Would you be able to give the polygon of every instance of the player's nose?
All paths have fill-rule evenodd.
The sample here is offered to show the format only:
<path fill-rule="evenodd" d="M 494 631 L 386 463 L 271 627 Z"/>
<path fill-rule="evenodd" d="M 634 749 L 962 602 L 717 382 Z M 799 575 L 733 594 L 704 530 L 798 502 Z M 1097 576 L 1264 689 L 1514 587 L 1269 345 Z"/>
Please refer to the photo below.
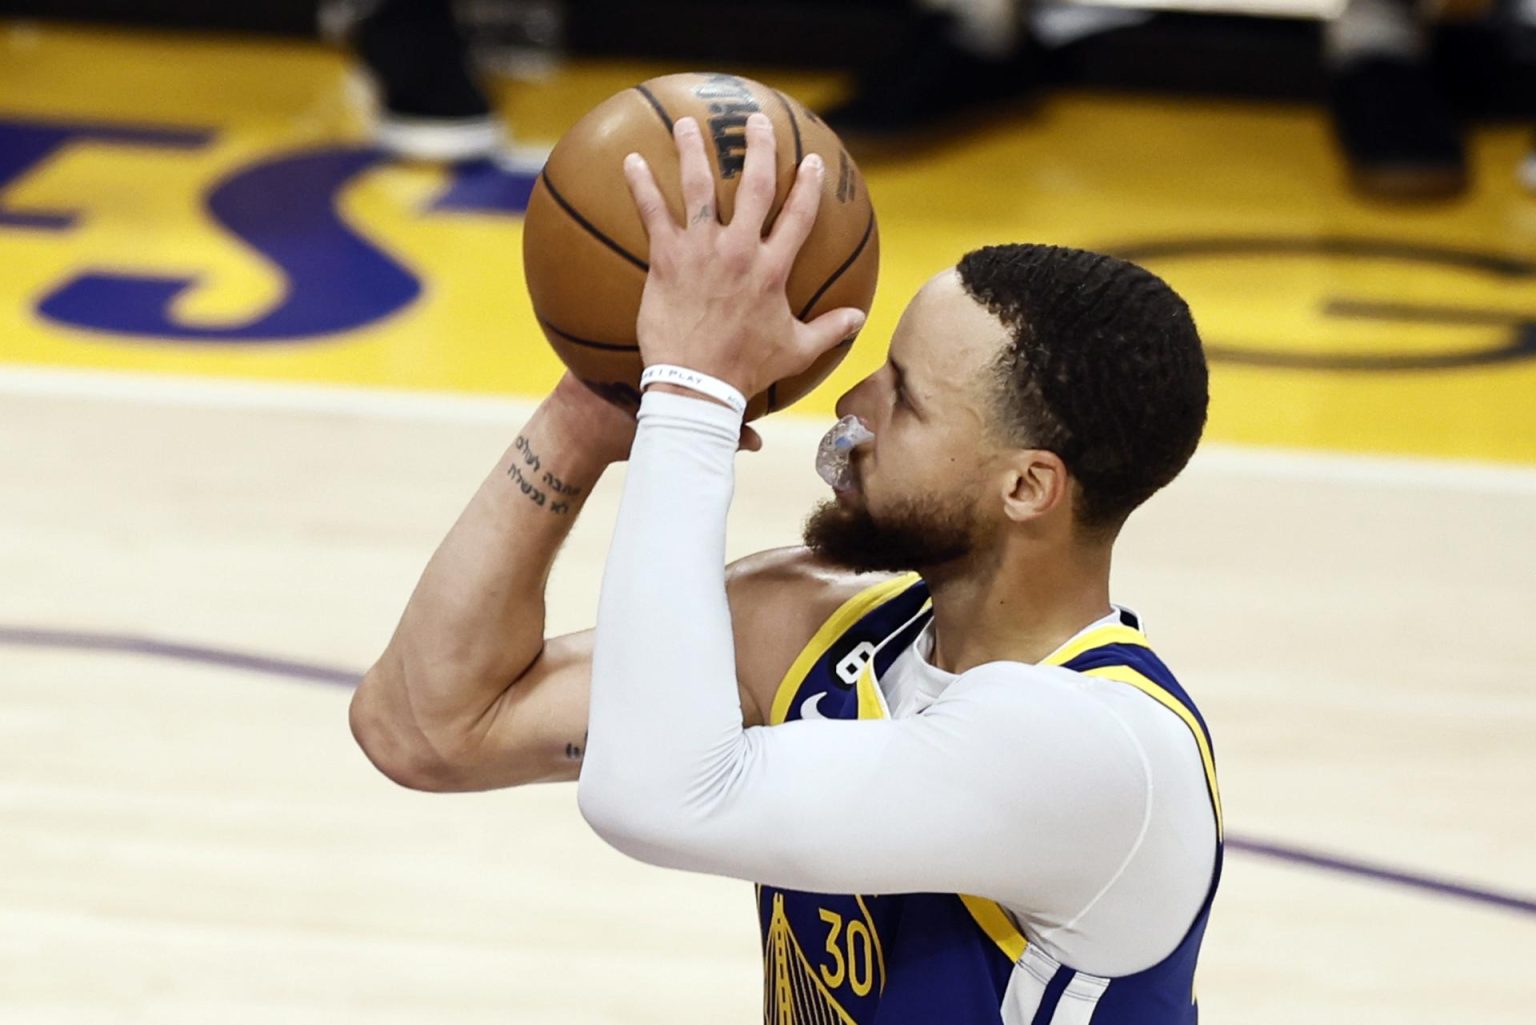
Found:
<path fill-rule="evenodd" d="M 871 377 L 866 377 L 840 396 L 835 405 L 835 414 L 839 419 L 848 415 L 854 415 L 868 423 L 865 409 L 861 408 L 867 404 L 862 401 L 867 392 Z"/>

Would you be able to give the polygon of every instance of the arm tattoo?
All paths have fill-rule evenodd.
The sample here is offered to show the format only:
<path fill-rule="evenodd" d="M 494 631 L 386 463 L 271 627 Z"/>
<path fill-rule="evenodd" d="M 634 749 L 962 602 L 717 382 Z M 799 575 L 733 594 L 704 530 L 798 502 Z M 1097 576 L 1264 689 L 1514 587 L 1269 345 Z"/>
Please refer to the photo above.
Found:
<path fill-rule="evenodd" d="M 507 469 L 507 475 L 514 482 L 525 497 L 538 506 L 558 515 L 568 515 L 572 512 L 571 503 L 583 494 L 582 488 L 564 481 L 552 472 L 542 470 L 542 461 L 526 438 L 519 434 L 514 446 L 518 454 Z"/>
<path fill-rule="evenodd" d="M 712 204 L 703 204 L 693 219 L 691 223 L 695 225 L 703 223 L 714 218 L 714 212 Z"/>
<path fill-rule="evenodd" d="M 584 732 L 583 738 L 580 744 L 572 743 L 567 743 L 565 747 L 565 757 L 571 761 L 581 761 L 584 755 L 585 748 L 587 743 L 587 733 Z"/>

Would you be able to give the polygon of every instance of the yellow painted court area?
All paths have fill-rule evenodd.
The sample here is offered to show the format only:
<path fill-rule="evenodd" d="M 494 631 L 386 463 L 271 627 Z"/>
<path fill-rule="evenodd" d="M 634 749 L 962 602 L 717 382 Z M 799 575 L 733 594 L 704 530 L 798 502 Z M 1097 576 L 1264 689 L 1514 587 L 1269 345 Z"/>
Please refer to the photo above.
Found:
<path fill-rule="evenodd" d="M 1476 189 L 1453 204 L 1387 208 L 1349 195 L 1321 113 L 1301 107 L 1074 94 L 938 146 L 864 161 L 883 234 L 882 284 L 870 324 L 843 368 L 799 408 L 825 415 L 839 392 L 877 364 L 906 297 L 969 247 L 1000 240 L 1043 240 L 1126 253 L 1165 275 L 1189 298 L 1213 352 L 1214 398 L 1210 438 L 1247 443 L 1536 462 L 1536 363 L 1521 350 L 1522 324 L 1535 321 L 1536 206 L 1512 179 L 1526 136 L 1518 127 L 1482 129 L 1473 137 Z M 0 120 L 206 129 L 207 144 L 187 149 L 74 141 L 29 167 L 0 190 L 0 211 L 75 211 L 68 231 L 0 226 L 0 357 L 4 362 L 530 396 L 548 389 L 560 369 L 540 338 L 521 286 L 520 219 L 508 213 L 425 210 L 448 181 L 441 170 L 375 164 L 346 182 L 333 201 L 344 223 L 420 281 L 420 294 L 393 313 L 362 325 L 275 343 L 188 342 L 61 323 L 37 312 L 40 300 L 72 277 L 91 271 L 194 279 L 169 308 L 174 320 L 196 328 L 249 324 L 285 301 L 294 281 L 210 214 L 207 196 L 222 182 L 257 165 L 314 148 L 360 146 L 364 127 L 342 54 L 317 45 L 10 25 L 0 29 Z M 519 143 L 548 146 L 590 106 L 631 83 L 676 67 L 583 61 L 536 83 L 502 82 L 497 88 Z M 744 69 L 815 104 L 836 95 L 836 78 Z"/>

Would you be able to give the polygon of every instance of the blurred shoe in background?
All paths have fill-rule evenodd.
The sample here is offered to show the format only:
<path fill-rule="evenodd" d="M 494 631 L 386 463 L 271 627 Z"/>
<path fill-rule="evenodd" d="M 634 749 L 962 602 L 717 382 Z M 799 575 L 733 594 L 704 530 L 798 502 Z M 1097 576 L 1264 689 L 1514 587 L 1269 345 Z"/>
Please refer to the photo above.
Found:
<path fill-rule="evenodd" d="M 895 53 L 878 53 L 872 62 L 857 70 L 849 99 L 821 114 L 840 134 L 875 138 L 893 136 L 940 126 L 952 116 L 1030 93 L 1034 83 L 1024 35 L 1013 1 L 942 4 L 942 0 L 929 0 L 924 7 L 942 6 L 946 9 L 924 9 L 911 18 Z"/>
<path fill-rule="evenodd" d="M 1434 73 L 1427 45 L 1427 32 L 1417 6 L 1406 0 L 1349 0 L 1340 16 L 1325 25 L 1325 55 L 1330 72 L 1330 106 L 1336 138 L 1348 163 L 1352 185 L 1366 194 L 1393 199 L 1424 200 L 1449 198 L 1464 191 L 1469 181 L 1462 127 Z"/>
<path fill-rule="evenodd" d="M 376 143 L 403 159 L 433 162 L 459 162 L 493 157 L 507 145 L 506 132 L 473 74 L 464 33 L 456 22 L 450 0 L 383 0 L 363 7 L 347 34 L 355 53 L 377 89 Z"/>
<path fill-rule="evenodd" d="M 857 71 L 850 98 L 822 114 L 842 134 L 872 143 L 937 128 L 965 127 L 979 115 L 999 113 L 1035 97 L 1047 76 L 1050 53 L 1092 36 L 1145 23 L 1152 15 L 1146 11 L 1107 7 L 1089 7 L 1067 0 L 1039 0 L 1025 5 L 1017 0 L 912 0 L 913 10 L 894 54 L 883 50 Z"/>
<path fill-rule="evenodd" d="M 1333 74 L 1330 99 L 1336 135 L 1347 159 L 1353 184 L 1362 192 L 1388 198 L 1411 199 L 1449 198 L 1463 192 L 1469 182 L 1461 126 L 1425 63 L 1389 58 L 1372 58 L 1351 63 Z"/>

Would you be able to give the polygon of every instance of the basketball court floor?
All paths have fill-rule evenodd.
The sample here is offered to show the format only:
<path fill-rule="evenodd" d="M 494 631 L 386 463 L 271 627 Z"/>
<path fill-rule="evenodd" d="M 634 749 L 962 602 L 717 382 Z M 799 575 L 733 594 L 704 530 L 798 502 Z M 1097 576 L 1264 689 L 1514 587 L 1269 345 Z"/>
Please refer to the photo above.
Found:
<path fill-rule="evenodd" d="M 590 836 L 565 785 L 461 797 L 399 790 L 368 767 L 346 730 L 348 688 L 383 645 L 426 556 L 557 373 L 520 288 L 520 216 L 539 148 L 609 93 L 673 67 L 587 62 L 498 87 L 526 159 L 453 173 L 389 165 L 364 144 L 357 95 L 340 54 L 291 43 L 0 24 L 0 752 L 0 1022 L 22 1025 L 632 1024 L 760 1021 L 761 974 L 750 886 L 634 865 Z M 905 297 L 969 247 L 1000 240 L 1044 240 L 1110 250 L 1146 262 L 1188 296 L 1212 350 L 1213 406 L 1208 441 L 1186 475 L 1131 521 L 1116 568 L 1116 598 L 1142 612 L 1154 642 L 1202 704 L 1216 739 L 1232 847 L 1197 986 L 1208 1022 L 1527 1023 L 1536 987 L 1536 518 L 1536 201 L 1513 184 L 1525 129 L 1481 127 L 1471 141 L 1478 184 L 1460 201 L 1420 208 L 1376 205 L 1348 194 L 1320 115 L 1303 107 L 1072 93 L 937 146 L 864 163 L 883 233 L 882 284 L 870 325 L 835 378 L 794 410 L 765 422 L 766 451 L 741 457 L 731 551 L 793 543 L 803 514 L 822 494 L 811 455 L 838 393 L 877 364 Z M 605 480 L 562 558 L 551 591 L 551 629 L 588 626 L 621 480 Z M 814 105 L 839 87 L 828 76 L 758 73 Z"/>

